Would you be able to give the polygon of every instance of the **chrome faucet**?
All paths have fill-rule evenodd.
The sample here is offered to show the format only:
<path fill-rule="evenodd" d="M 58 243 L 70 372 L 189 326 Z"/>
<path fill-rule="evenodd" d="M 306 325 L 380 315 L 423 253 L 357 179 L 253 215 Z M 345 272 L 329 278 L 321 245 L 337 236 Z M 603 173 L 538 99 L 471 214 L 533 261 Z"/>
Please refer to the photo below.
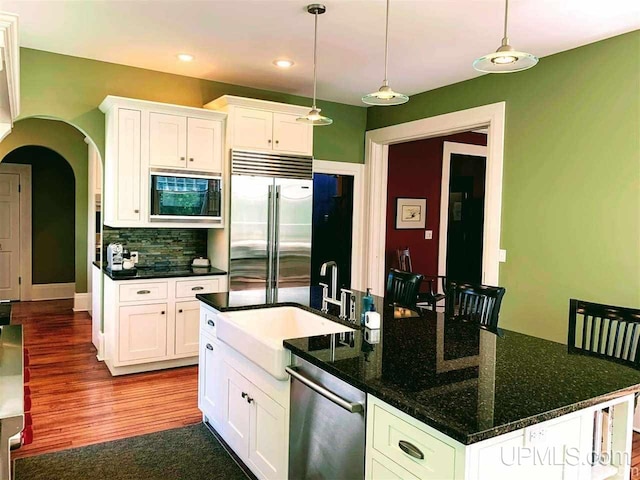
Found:
<path fill-rule="evenodd" d="M 331 268 L 331 292 L 329 295 L 329 285 L 325 283 L 319 283 L 323 287 L 322 306 L 321 312 L 328 313 L 328 304 L 336 305 L 340 307 L 339 319 L 347 320 L 347 311 L 349 311 L 349 320 L 355 323 L 355 299 L 351 290 L 341 289 L 340 299 L 338 299 L 337 290 L 338 292 L 338 267 L 336 261 L 330 261 L 322 264 L 320 272 L 320 276 L 327 276 L 327 268 Z"/>

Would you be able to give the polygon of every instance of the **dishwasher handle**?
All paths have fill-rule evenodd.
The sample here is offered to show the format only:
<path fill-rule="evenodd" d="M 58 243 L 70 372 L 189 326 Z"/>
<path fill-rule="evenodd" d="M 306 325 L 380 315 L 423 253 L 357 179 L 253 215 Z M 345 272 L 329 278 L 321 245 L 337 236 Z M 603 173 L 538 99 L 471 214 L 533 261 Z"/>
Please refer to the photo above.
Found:
<path fill-rule="evenodd" d="M 290 367 L 285 367 L 286 372 L 299 381 L 322 396 L 326 398 L 351 413 L 360 413 L 364 411 L 364 407 L 362 403 L 356 402 L 350 402 L 337 395 L 324 387 L 314 382 L 310 379 L 304 376 L 299 372 Z"/>

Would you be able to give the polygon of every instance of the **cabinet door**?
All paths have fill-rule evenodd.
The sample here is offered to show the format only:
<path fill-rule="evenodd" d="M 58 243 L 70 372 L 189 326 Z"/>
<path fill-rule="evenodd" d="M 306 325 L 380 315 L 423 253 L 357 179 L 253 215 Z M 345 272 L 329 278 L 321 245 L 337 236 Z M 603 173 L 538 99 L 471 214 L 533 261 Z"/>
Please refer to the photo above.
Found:
<path fill-rule="evenodd" d="M 273 118 L 273 114 L 270 112 L 240 107 L 236 107 L 233 114 L 233 148 L 252 148 L 264 150 L 272 148 Z"/>
<path fill-rule="evenodd" d="M 150 157 L 149 162 L 151 166 L 164 167 L 175 167 L 182 168 L 186 167 L 186 146 L 187 118 L 182 116 L 154 113 L 150 113 L 149 153 Z"/>
<path fill-rule="evenodd" d="M 313 127 L 303 123 L 297 122 L 298 115 L 275 113 L 273 115 L 273 139 L 274 143 L 273 148 L 277 151 L 308 155 L 313 155 L 313 146 L 312 142 L 313 136 Z"/>
<path fill-rule="evenodd" d="M 222 173 L 222 158 L 223 154 L 222 135 L 222 126 L 221 122 L 194 118 L 189 118 L 187 126 L 187 167 L 190 169 Z"/>
<path fill-rule="evenodd" d="M 239 457 L 244 460 L 248 457 L 249 440 L 250 430 L 250 412 L 251 406 L 248 400 L 248 395 L 251 388 L 251 383 L 229 365 L 224 364 L 224 379 L 223 392 L 225 400 L 223 407 L 223 423 L 222 427 L 224 439 Z"/>
<path fill-rule="evenodd" d="M 119 362 L 127 362 L 146 360 L 161 360 L 167 354 L 167 304 L 160 304 L 129 306 L 120 307 L 119 312 Z"/>
<path fill-rule="evenodd" d="M 115 156 L 117 168 L 116 183 L 113 187 L 116 192 L 116 221 L 141 221 L 141 215 L 140 211 L 141 197 L 140 185 L 141 177 L 141 111 L 118 109 L 118 127 L 117 152 Z M 107 191 L 107 195 L 111 194 Z"/>
<path fill-rule="evenodd" d="M 286 434 L 286 413 L 283 407 L 256 387 L 252 385 L 249 399 L 251 407 L 249 457 L 249 463 L 262 473 L 262 477 L 268 479 L 279 479 L 288 478 L 288 438 Z"/>
<path fill-rule="evenodd" d="M 200 302 L 196 301 L 181 302 L 176 303 L 175 330 L 175 355 L 197 355 L 199 350 Z"/>
<path fill-rule="evenodd" d="M 199 361 L 199 386 L 198 407 L 209 420 L 214 427 L 219 428 L 222 415 L 221 394 L 223 385 L 222 372 L 221 373 L 222 362 L 220 358 L 219 345 L 213 339 L 203 335 L 201 339 L 201 343 Z"/>

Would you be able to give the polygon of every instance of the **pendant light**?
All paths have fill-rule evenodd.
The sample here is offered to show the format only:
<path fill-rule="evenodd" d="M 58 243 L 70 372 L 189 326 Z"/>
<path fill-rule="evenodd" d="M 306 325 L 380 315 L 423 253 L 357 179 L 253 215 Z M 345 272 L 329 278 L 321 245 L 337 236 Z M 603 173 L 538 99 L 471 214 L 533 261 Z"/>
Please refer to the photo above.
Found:
<path fill-rule="evenodd" d="M 315 126 L 323 126 L 332 124 L 334 122 L 331 118 L 321 115 L 321 109 L 317 108 L 316 103 L 317 77 L 317 47 L 318 15 L 322 14 L 326 12 L 326 7 L 321 4 L 311 4 L 307 6 L 308 13 L 313 14 L 315 23 L 314 44 L 313 79 L 313 104 L 311 109 L 307 115 L 297 118 L 298 122 L 306 123 Z"/>
<path fill-rule="evenodd" d="M 508 11 L 509 0 L 505 0 L 504 34 L 502 40 L 501 46 L 493 53 L 484 56 L 475 60 L 473 66 L 477 71 L 488 73 L 507 73 L 520 71 L 528 69 L 534 66 L 538 63 L 538 58 L 531 54 L 517 51 L 510 45 L 507 33 Z"/>
<path fill-rule="evenodd" d="M 389 4 L 390 0 L 386 0 L 386 18 L 385 41 L 385 49 L 384 78 L 382 86 L 376 92 L 363 96 L 362 100 L 365 104 L 383 106 L 388 106 L 399 105 L 408 102 L 409 97 L 403 94 L 394 91 L 389 87 L 387 78 L 388 66 L 388 42 L 389 20 Z"/>

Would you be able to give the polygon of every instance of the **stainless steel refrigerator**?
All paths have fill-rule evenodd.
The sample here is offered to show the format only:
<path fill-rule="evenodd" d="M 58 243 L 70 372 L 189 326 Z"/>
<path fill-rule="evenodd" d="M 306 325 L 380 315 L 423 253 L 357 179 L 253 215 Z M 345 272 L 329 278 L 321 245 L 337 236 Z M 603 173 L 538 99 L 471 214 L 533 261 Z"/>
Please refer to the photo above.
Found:
<path fill-rule="evenodd" d="M 293 156 L 233 150 L 232 157 L 230 236 L 230 256 L 229 279 L 230 299 L 231 303 L 291 301 L 307 301 L 310 279 L 312 218 L 312 157 Z"/>

